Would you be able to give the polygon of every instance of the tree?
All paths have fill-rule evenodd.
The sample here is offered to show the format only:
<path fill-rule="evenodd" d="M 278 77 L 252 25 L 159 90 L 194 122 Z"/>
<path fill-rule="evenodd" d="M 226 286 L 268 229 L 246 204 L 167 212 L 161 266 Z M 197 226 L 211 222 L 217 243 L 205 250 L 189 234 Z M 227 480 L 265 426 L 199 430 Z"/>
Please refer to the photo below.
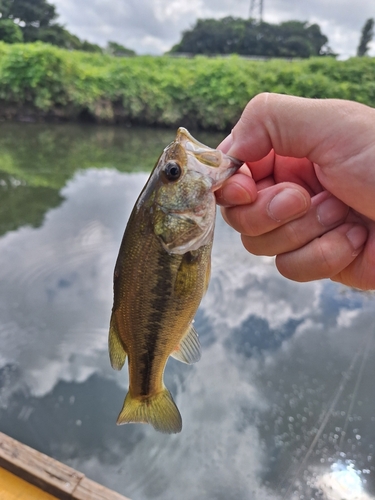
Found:
<path fill-rule="evenodd" d="M 321 31 L 317 24 L 310 25 L 306 22 L 290 21 L 279 24 L 272 24 L 263 22 L 257 23 L 252 19 L 246 19 L 227 17 L 219 20 L 213 19 L 198 20 L 195 26 L 190 30 L 183 32 L 181 41 L 172 48 L 170 52 L 184 52 L 196 54 L 224 54 L 237 53 L 243 55 L 248 55 L 270 57 L 297 57 L 304 58 L 312 56 L 335 55 L 327 45 L 328 39 Z"/>
<path fill-rule="evenodd" d="M 72 50 L 74 49 L 95 52 L 102 52 L 102 49 L 97 45 L 86 41 L 82 41 L 76 36 L 72 34 L 63 26 L 56 22 L 58 16 L 54 5 L 50 4 L 47 0 L 0 0 L 0 39 L 8 43 L 22 42 L 26 43 L 40 41 Z"/>
<path fill-rule="evenodd" d="M 51 26 L 57 17 L 55 6 L 50 4 L 45 0 L 1 0 L 0 5 L 1 18 L 11 19 L 17 22 L 22 28 L 26 28 L 30 26 L 37 28 Z"/>
<path fill-rule="evenodd" d="M 81 43 L 81 45 L 79 50 L 86 51 L 86 52 L 103 53 L 103 49 L 99 45 L 86 41 L 88 40 L 83 40 Z"/>
<path fill-rule="evenodd" d="M 58 16 L 55 6 L 51 4 L 46 0 L 0 0 L 0 40 L 10 43 L 24 42 L 28 43 L 40 41 L 71 50 L 78 50 L 102 53 L 103 49 L 99 45 L 80 39 L 71 33 L 62 25 L 55 21 Z M 134 51 L 126 48 L 115 42 L 109 42 L 108 51 L 116 55 L 135 55 Z"/>
<path fill-rule="evenodd" d="M 134 56 L 136 55 L 135 51 L 134 51 L 123 46 L 122 45 L 112 41 L 109 41 L 107 45 L 106 51 L 111 55 L 118 57 L 123 57 Z"/>
<path fill-rule="evenodd" d="M 12 44 L 13 43 L 23 43 L 23 34 L 21 28 L 15 23 L 10 19 L 0 19 L 0 40 L 4 42 Z"/>
<path fill-rule="evenodd" d="M 242 19 L 237 19 L 230 17 L 226 17 L 220 20 L 212 19 L 198 19 L 194 28 L 191 30 L 184 31 L 181 42 L 173 47 L 170 52 L 181 52 L 201 54 L 229 54 L 238 51 L 238 47 L 244 36 L 246 21 Z"/>
<path fill-rule="evenodd" d="M 360 41 L 359 45 L 357 49 L 357 56 L 360 57 L 365 56 L 368 52 L 369 48 L 369 44 L 371 41 L 373 37 L 374 33 L 374 20 L 373 18 L 369 18 L 365 23 L 362 29 Z"/>
<path fill-rule="evenodd" d="M 54 6 L 50 4 L 45 0 L 0 0 L 0 4 L 1 22 L 7 22 L 10 27 L 10 21 L 21 30 L 24 43 L 42 39 L 44 31 L 62 30 L 63 28 L 54 22 L 57 16 L 56 10 Z"/>

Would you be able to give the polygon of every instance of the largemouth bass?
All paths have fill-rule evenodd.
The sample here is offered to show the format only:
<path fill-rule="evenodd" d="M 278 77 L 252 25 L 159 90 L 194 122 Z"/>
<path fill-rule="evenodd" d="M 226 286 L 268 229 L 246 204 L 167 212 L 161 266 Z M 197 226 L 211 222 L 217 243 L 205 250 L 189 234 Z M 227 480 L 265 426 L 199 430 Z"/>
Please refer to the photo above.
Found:
<path fill-rule="evenodd" d="M 179 411 L 163 382 L 163 374 L 169 355 L 188 364 L 198 361 L 201 355 L 198 336 L 193 326 L 194 315 L 208 286 L 210 274 L 210 261 L 216 210 L 214 191 L 241 166 L 241 162 L 196 141 L 185 128 L 179 128 L 175 140 L 163 151 L 133 209 L 124 234 L 114 272 L 114 302 L 110 324 L 109 341 L 110 360 L 113 369 L 121 370 L 128 356 L 129 390 L 118 418 L 117 424 L 134 422 L 151 424 L 156 430 L 167 433 L 181 432 L 182 422 Z"/>

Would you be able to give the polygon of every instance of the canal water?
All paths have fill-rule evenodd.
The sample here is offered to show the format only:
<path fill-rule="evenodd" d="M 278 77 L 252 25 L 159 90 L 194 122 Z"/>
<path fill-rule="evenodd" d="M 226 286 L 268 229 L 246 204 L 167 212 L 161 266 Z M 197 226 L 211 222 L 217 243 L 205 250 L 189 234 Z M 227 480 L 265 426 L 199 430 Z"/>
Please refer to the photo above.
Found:
<path fill-rule="evenodd" d="M 107 333 L 112 301 L 112 273 L 125 224 L 137 196 L 161 150 L 174 138 L 174 131 L 70 125 L 0 124 L 0 430 L 19 440 L 79 470 L 91 478 L 135 500 L 209 499 L 264 500 L 375 500 L 375 388 L 375 296 L 370 293 L 361 293 L 327 281 L 301 284 L 288 281 L 277 273 L 272 259 L 250 256 L 241 246 L 239 236 L 217 216 L 210 287 L 197 314 L 195 326 L 200 335 L 203 353 L 200 362 L 190 367 L 170 358 L 164 380 L 173 394 L 183 418 L 183 431 L 177 435 L 164 435 L 145 425 L 116 426 L 116 419 L 128 387 L 127 371 L 115 372 L 110 368 L 107 350 Z M 215 147 L 221 136 L 196 133 L 196 138 Z"/>

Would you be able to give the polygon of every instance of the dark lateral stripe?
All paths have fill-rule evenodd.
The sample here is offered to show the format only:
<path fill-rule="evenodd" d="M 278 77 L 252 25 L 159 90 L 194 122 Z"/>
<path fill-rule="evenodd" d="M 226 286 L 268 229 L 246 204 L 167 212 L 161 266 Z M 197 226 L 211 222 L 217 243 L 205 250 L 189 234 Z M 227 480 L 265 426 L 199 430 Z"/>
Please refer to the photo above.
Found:
<path fill-rule="evenodd" d="M 141 395 L 148 395 L 150 390 L 150 386 L 156 347 L 159 341 L 166 315 L 168 314 L 169 300 L 173 292 L 172 283 L 172 275 L 170 263 L 171 256 L 162 250 L 158 252 L 157 269 L 157 283 L 151 291 L 153 298 L 150 311 L 148 315 L 147 330 L 147 336 L 145 344 L 145 352 L 140 358 L 142 368 L 140 373 L 141 379 Z"/>

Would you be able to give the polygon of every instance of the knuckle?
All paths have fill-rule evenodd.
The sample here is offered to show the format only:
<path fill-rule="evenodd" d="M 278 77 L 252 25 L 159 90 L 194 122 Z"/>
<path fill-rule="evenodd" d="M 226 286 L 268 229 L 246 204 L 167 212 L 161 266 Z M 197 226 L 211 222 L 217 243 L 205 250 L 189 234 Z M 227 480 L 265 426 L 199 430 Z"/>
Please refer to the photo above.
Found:
<path fill-rule="evenodd" d="M 267 106 L 269 100 L 272 95 L 271 93 L 267 92 L 262 92 L 253 97 L 249 104 L 253 103 L 251 104 L 254 106 L 259 106 L 263 109 L 266 105 Z"/>
<path fill-rule="evenodd" d="M 329 278 L 337 273 L 337 260 L 338 256 L 336 251 L 332 252 L 332 245 L 327 241 L 321 238 L 317 247 L 317 260 L 320 272 L 322 278 Z"/>
<path fill-rule="evenodd" d="M 319 271 L 320 269 L 319 276 L 321 278 L 329 278 L 333 273 L 334 275 L 334 269 L 332 264 L 326 253 L 321 248 L 319 259 Z"/>
<path fill-rule="evenodd" d="M 255 109 L 255 113 L 256 112 L 264 116 L 268 114 L 268 111 L 270 107 L 272 108 L 273 95 L 268 92 L 264 92 L 259 94 L 253 99 L 253 105 Z"/>
<path fill-rule="evenodd" d="M 251 121 L 253 121 L 254 114 L 258 114 L 261 115 L 265 114 L 265 109 L 267 106 L 267 104 L 271 93 L 263 92 L 254 96 L 247 104 L 244 110 L 240 119 L 244 124 L 246 124 Z"/>
<path fill-rule="evenodd" d="M 239 231 L 243 234 L 247 236 L 251 236 L 253 237 L 261 235 L 264 231 L 257 222 L 257 218 L 251 216 L 250 212 L 252 207 L 247 207 L 238 207 L 237 216 Z"/>
<path fill-rule="evenodd" d="M 288 242 L 288 247 L 291 249 L 296 249 L 301 247 L 306 244 L 303 232 L 300 229 L 300 225 L 298 221 L 294 222 L 292 222 L 285 224 L 282 229 L 284 234 L 283 235 L 283 239 Z"/>
<path fill-rule="evenodd" d="M 277 254 L 268 243 L 268 238 L 264 238 L 261 236 L 257 237 L 253 237 L 244 235 L 241 235 L 242 244 L 248 252 L 254 255 L 259 256 L 274 256 Z"/>

